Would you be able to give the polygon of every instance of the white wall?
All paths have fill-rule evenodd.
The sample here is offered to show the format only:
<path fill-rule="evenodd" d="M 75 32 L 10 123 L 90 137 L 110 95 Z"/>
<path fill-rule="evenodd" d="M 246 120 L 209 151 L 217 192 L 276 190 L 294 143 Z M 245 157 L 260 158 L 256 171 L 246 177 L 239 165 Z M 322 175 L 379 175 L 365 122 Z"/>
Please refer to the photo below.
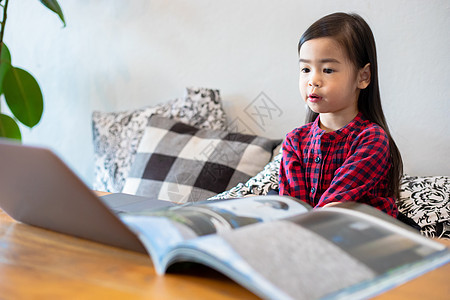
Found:
<path fill-rule="evenodd" d="M 57 16 L 46 9 L 36 0 L 10 0 L 4 41 L 9 46 L 14 64 L 31 72 L 39 81 L 46 100 L 42 122 L 32 130 L 23 129 L 24 143 L 51 146 L 89 185 L 93 175 L 93 150 L 90 118 L 93 110 L 115 111 L 159 103 L 183 95 L 185 86 L 202 86 L 220 89 L 229 119 L 240 118 L 257 134 L 278 138 L 304 122 L 304 104 L 299 100 L 296 44 L 302 32 L 316 19 L 335 11 L 356 12 L 362 15 L 372 27 L 377 41 L 381 90 L 384 109 L 393 134 L 403 155 L 406 173 L 413 175 L 450 175 L 450 120 L 449 116 L 450 78 L 450 34 L 450 4 L 449 0 L 431 1 L 403 1 L 395 0 L 361 1 L 357 0 L 325 1 L 230 0 L 226 1 L 183 0 L 60 0 L 68 24 L 64 30 Z M 244 108 L 252 109 L 253 101 L 263 91 L 281 110 L 260 127 L 249 119 Z"/>

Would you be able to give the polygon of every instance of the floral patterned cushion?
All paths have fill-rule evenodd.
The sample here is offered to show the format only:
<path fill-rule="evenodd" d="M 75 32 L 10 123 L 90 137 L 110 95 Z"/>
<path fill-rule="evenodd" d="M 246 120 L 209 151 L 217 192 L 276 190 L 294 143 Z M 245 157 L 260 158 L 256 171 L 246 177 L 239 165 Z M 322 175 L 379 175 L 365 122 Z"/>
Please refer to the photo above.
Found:
<path fill-rule="evenodd" d="M 446 238 L 450 239 L 450 176 L 444 176 L 416 177 L 404 175 L 401 184 L 401 196 L 398 202 L 398 206 L 399 210 L 408 217 L 413 219 L 421 228 L 421 234 L 430 237 Z M 240 183 L 236 186 L 209 199 L 209 200 L 234 198 L 243 197 L 247 195 L 263 195 L 267 194 L 269 190 L 278 189 L 278 170 L 281 159 L 281 149 L 280 154 L 276 155 L 271 162 L 267 164 L 261 172 L 244 183 Z"/>
<path fill-rule="evenodd" d="M 120 192 L 129 173 L 139 143 L 149 119 L 152 115 L 158 115 L 175 119 L 199 128 L 221 130 L 227 130 L 226 115 L 223 109 L 219 90 L 189 87 L 185 97 L 175 99 L 163 104 L 151 107 L 145 107 L 140 109 L 120 112 L 103 112 L 95 111 L 92 116 L 93 137 L 95 161 L 95 178 L 93 184 L 93 190 L 112 192 Z"/>
<path fill-rule="evenodd" d="M 421 177 L 404 175 L 402 179 L 401 186 L 401 194 L 398 203 L 399 210 L 407 216 L 413 219 L 421 228 L 421 233 L 429 237 L 450 238 L 450 176 L 433 176 Z"/>

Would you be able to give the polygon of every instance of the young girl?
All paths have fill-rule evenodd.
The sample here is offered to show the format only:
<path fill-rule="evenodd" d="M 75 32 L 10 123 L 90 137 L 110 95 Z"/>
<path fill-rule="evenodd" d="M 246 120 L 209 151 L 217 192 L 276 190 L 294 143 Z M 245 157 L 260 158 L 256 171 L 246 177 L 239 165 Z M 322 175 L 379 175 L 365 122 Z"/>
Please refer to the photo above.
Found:
<path fill-rule="evenodd" d="M 402 173 L 402 160 L 398 149 L 390 134 L 381 106 L 378 82 L 375 41 L 370 27 L 359 15 L 353 14 L 336 13 L 324 17 L 310 26 L 300 39 L 298 47 L 300 66 L 299 88 L 301 96 L 308 106 L 307 124 L 287 134 L 284 144 L 279 179 L 279 194 L 296 197 L 315 207 L 321 207 L 337 202 L 354 201 L 368 204 L 396 218 L 398 213 L 396 202 L 399 196 L 399 184 Z"/>

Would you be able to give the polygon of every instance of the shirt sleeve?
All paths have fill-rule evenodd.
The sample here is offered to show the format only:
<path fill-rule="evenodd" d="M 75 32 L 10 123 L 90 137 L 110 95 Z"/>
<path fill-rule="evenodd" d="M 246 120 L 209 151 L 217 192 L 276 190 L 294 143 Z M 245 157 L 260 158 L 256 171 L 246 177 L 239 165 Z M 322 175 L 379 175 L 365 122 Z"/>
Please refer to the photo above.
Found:
<path fill-rule="evenodd" d="M 341 166 L 337 169 L 330 185 L 327 190 L 323 193 L 316 207 L 320 207 L 332 202 L 337 202 L 354 201 L 363 202 L 384 211 L 393 216 L 397 216 L 397 208 L 395 202 L 395 198 L 388 195 L 384 197 L 379 196 L 379 190 L 387 190 L 387 174 L 390 167 L 390 162 L 389 141 L 387 136 L 381 128 L 377 127 L 372 127 L 362 132 L 352 145 L 354 148 Z"/>
<path fill-rule="evenodd" d="M 304 200 L 306 196 L 305 192 L 306 190 L 305 185 L 304 172 L 303 167 L 301 163 L 301 158 L 298 153 L 298 140 L 292 138 L 293 134 L 288 134 L 283 144 L 282 156 L 279 173 L 279 195 L 288 195 L 300 199 Z"/>

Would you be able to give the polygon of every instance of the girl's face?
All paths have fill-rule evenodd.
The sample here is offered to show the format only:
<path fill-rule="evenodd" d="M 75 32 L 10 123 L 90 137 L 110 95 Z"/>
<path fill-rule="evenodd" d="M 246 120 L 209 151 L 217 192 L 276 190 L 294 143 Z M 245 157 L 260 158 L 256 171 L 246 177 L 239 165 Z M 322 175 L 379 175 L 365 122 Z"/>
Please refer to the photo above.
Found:
<path fill-rule="evenodd" d="M 339 44 L 332 38 L 324 37 L 310 40 L 304 43 L 301 47 L 299 55 L 300 57 L 300 72 L 299 87 L 302 99 L 305 101 L 311 110 L 321 115 L 321 122 L 324 117 L 330 117 L 337 118 L 346 124 L 352 120 L 358 113 L 358 107 L 357 105 L 360 89 L 366 87 L 370 81 L 370 75 L 369 64 L 360 70 L 356 70 L 355 66 L 351 63 L 345 52 Z"/>

